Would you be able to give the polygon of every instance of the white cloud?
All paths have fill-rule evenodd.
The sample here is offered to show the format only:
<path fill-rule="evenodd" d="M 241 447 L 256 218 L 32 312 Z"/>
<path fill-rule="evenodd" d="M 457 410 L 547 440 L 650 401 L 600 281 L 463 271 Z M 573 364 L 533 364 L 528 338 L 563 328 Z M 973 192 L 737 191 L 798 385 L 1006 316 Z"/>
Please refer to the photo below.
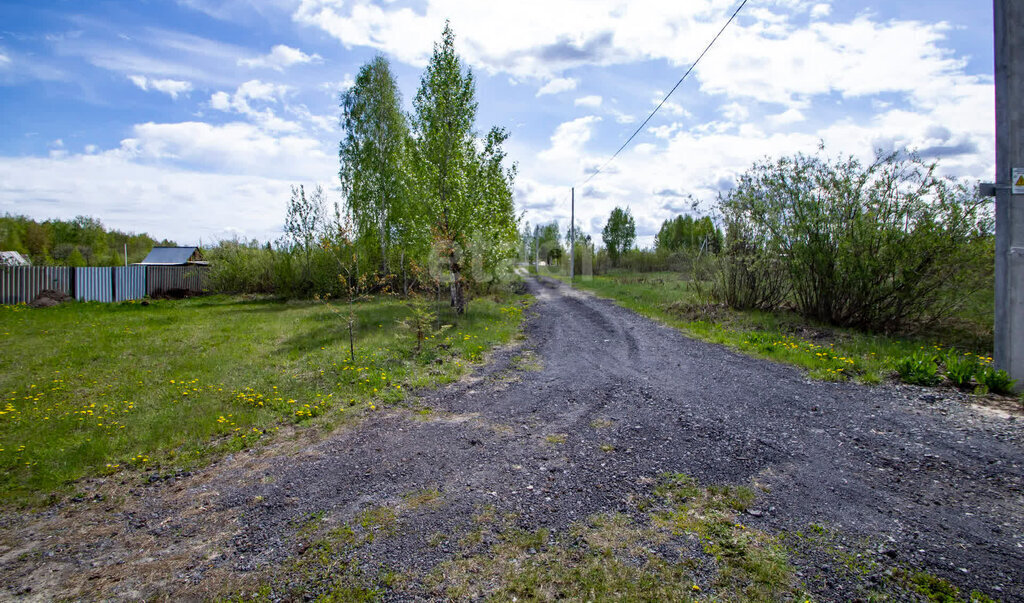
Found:
<path fill-rule="evenodd" d="M 219 20 L 228 21 L 235 25 L 248 22 L 255 18 L 268 20 L 280 18 L 280 13 L 286 13 L 293 9 L 296 3 L 292 0 L 176 0 L 180 4 L 204 13 L 209 16 Z"/>
<path fill-rule="evenodd" d="M 78 215 L 92 215 L 102 220 L 106 226 L 132 232 L 147 232 L 158 238 L 170 238 L 182 244 L 210 243 L 218 239 L 231 237 L 232 233 L 269 240 L 280 236 L 291 181 L 260 175 L 216 174 L 134 162 L 123 157 L 102 155 L 73 155 L 56 159 L 42 158 L 0 158 L 0 212 L 14 212 L 43 217 L 70 219 Z M 329 186 L 324 186 L 329 195 L 333 194 Z"/>
<path fill-rule="evenodd" d="M 659 112 L 663 112 L 669 115 L 687 117 L 692 117 L 691 113 L 678 103 L 670 100 L 664 102 Z M 659 102 L 660 103 L 663 96 L 661 96 L 653 102 L 656 107 Z"/>
<path fill-rule="evenodd" d="M 236 98 L 270 101 L 275 101 L 283 97 L 289 92 L 289 87 L 285 85 L 268 83 L 257 80 L 249 80 L 240 85 L 237 89 L 235 95 Z"/>
<path fill-rule="evenodd" d="M 233 94 L 223 91 L 216 92 L 210 97 L 209 106 L 214 109 L 226 112 L 234 112 L 249 118 L 266 130 L 273 132 L 298 132 L 303 128 L 297 123 L 280 118 L 269 105 L 279 104 L 291 90 L 289 86 L 264 82 L 258 80 L 250 80 L 238 86 Z M 253 107 L 254 101 L 258 101 L 265 106 L 261 110 Z"/>
<path fill-rule="evenodd" d="M 314 114 L 304 105 L 299 105 L 295 106 L 288 106 L 287 111 L 312 125 L 314 129 L 331 133 L 337 133 L 339 129 L 339 118 L 334 115 L 322 115 Z"/>
<path fill-rule="evenodd" d="M 129 75 L 128 78 L 131 82 L 144 91 L 153 90 L 168 94 L 172 99 L 176 99 L 181 94 L 186 94 L 192 90 L 192 85 L 189 81 L 184 81 L 168 79 L 151 79 L 141 75 Z"/>
<path fill-rule="evenodd" d="M 78 16 L 73 18 L 75 24 L 91 33 L 87 35 L 58 36 L 51 40 L 55 54 L 59 57 L 80 57 L 92 65 L 122 74 L 145 74 L 149 77 L 215 85 L 229 85 L 237 81 L 237 61 L 248 54 L 247 50 L 238 46 L 190 34 L 152 27 L 142 27 L 131 37 L 123 36 L 117 26 L 110 22 Z"/>
<path fill-rule="evenodd" d="M 331 146 L 313 138 L 293 135 L 276 136 L 248 123 L 231 123 L 220 126 L 199 122 L 138 124 L 118 147 L 100 152 L 91 144 L 84 154 L 67 154 L 61 139 L 51 142 L 52 157 L 0 157 L 0 211 L 24 213 L 36 216 L 68 218 L 83 214 L 96 216 L 109 226 L 130 231 L 147 231 L 158 237 L 168 237 L 183 243 L 208 242 L 235 232 L 265 240 L 279 236 L 290 183 L 323 183 L 330 196 L 338 162 Z"/>
<path fill-rule="evenodd" d="M 5 67 L 11 63 L 11 59 L 2 51 L 0 51 L 0 67 Z"/>
<path fill-rule="evenodd" d="M 601 106 L 603 100 L 601 96 L 597 95 L 589 95 L 575 99 L 574 104 L 576 106 L 580 106 L 592 108 L 597 108 Z"/>
<path fill-rule="evenodd" d="M 721 107 L 720 110 L 724 117 L 729 120 L 735 122 L 741 122 L 747 120 L 750 115 L 749 110 L 743 105 L 736 102 L 733 102 Z"/>
<path fill-rule="evenodd" d="M 155 79 L 150 81 L 150 85 L 153 89 L 167 94 L 176 99 L 179 94 L 183 94 L 192 90 L 191 82 L 166 79 Z"/>
<path fill-rule="evenodd" d="M 635 123 L 637 120 L 635 116 L 627 114 L 616 109 L 612 109 L 611 112 L 615 118 L 617 123 L 624 124 L 628 124 Z"/>
<path fill-rule="evenodd" d="M 829 4 L 821 3 L 813 6 L 810 12 L 810 17 L 813 19 L 820 19 L 826 17 L 831 14 L 832 8 Z"/>
<path fill-rule="evenodd" d="M 148 80 L 145 76 L 139 75 L 129 75 L 128 78 L 131 82 L 144 91 L 146 91 L 148 87 Z"/>
<path fill-rule="evenodd" d="M 51 142 L 49 146 L 49 157 L 53 159 L 60 159 L 68 154 L 62 139 L 58 138 Z"/>
<path fill-rule="evenodd" d="M 700 0 L 692 2 L 631 2 L 627 0 L 522 0 L 513 3 L 469 2 L 454 0 L 426 0 L 412 9 L 404 3 L 390 2 L 382 4 L 363 0 L 302 0 L 293 14 L 294 22 L 327 32 L 347 48 L 362 46 L 382 51 L 404 63 L 420 67 L 426 63 L 446 19 L 450 19 L 456 32 L 459 53 L 474 67 L 492 74 L 505 73 L 517 79 L 530 78 L 540 80 L 563 77 L 567 70 L 582 66 L 606 66 L 664 59 L 674 66 L 688 65 L 715 34 L 734 5 L 733 0 Z M 743 17 L 755 19 L 752 29 L 762 36 L 784 36 L 790 27 L 789 14 L 810 11 L 812 2 L 780 0 L 758 8 L 749 7 Z M 734 24 L 733 29 L 743 28 L 743 21 Z"/>
<path fill-rule="evenodd" d="M 559 124 L 550 139 L 551 147 L 540 153 L 541 157 L 550 158 L 565 158 L 580 157 L 580 153 L 584 144 L 591 138 L 594 126 L 602 120 L 599 116 L 586 116 Z"/>
<path fill-rule="evenodd" d="M 120 147 L 107 153 L 120 157 L 147 162 L 156 161 L 226 173 L 262 175 L 299 179 L 328 175 L 336 171 L 334 155 L 324 152 L 322 141 L 307 136 L 295 135 L 274 135 L 252 124 L 237 122 L 217 126 L 203 122 L 151 123 L 137 124 L 133 130 L 133 136 L 122 141 Z"/>
<path fill-rule="evenodd" d="M 723 0 L 702 0 L 693 8 L 680 9 L 681 3 L 629 2 L 625 0 L 570 0 L 554 3 L 547 0 L 523 0 L 513 3 L 462 2 L 451 0 L 430 0 L 416 10 L 399 3 L 381 5 L 361 0 L 350 2 L 339 0 L 303 0 L 292 17 L 297 23 L 322 29 L 347 47 L 364 46 L 385 52 L 403 62 L 416 66 L 424 65 L 446 19 L 450 18 L 458 37 L 459 50 L 471 65 L 491 73 L 507 73 L 519 78 L 551 79 L 576 66 L 621 64 L 649 58 L 667 58 L 675 65 L 695 55 L 691 50 L 701 43 L 696 38 L 709 39 L 727 7 Z M 566 23 L 572 23 L 571 33 L 567 33 Z"/>
<path fill-rule="evenodd" d="M 682 127 L 682 124 L 675 122 L 674 123 L 665 125 L 647 128 L 655 137 L 662 139 L 669 139 L 677 131 Z"/>
<path fill-rule="evenodd" d="M 738 28 L 698 65 L 697 72 L 703 92 L 784 104 L 798 109 L 806 106 L 812 96 L 838 93 L 845 97 L 861 97 L 884 93 L 898 93 L 916 101 L 926 101 L 937 87 L 950 84 L 950 77 L 960 72 L 965 64 L 938 46 L 949 25 L 902 21 L 876 22 L 863 15 L 848 23 L 814 22 L 802 29 L 788 25 L 785 37 L 764 36 L 756 27 Z M 759 48 L 755 56 L 750 53 L 749 48 Z"/>
<path fill-rule="evenodd" d="M 794 108 L 791 108 L 782 113 L 766 117 L 766 119 L 769 124 L 775 127 L 779 127 L 800 122 L 806 119 L 805 115 L 800 111 Z"/>
<path fill-rule="evenodd" d="M 573 90 L 578 86 L 578 80 L 571 78 L 555 78 L 550 80 L 537 91 L 536 96 L 539 97 L 543 95 L 556 94 Z"/>
<path fill-rule="evenodd" d="M 355 83 L 354 77 L 350 73 L 346 73 L 341 81 L 333 82 L 325 82 L 319 85 L 318 88 L 332 95 L 342 93 L 352 87 Z"/>
<path fill-rule="evenodd" d="M 566 70 L 583 66 L 606 66 L 661 59 L 678 67 L 688 66 L 715 34 L 734 3 L 726 0 L 706 0 L 690 3 L 630 2 L 626 0 L 524 0 L 514 3 L 458 2 L 454 0 L 429 0 L 417 11 L 398 3 L 380 5 L 361 0 L 303 0 L 292 16 L 297 23 L 318 28 L 337 38 L 346 47 L 364 46 L 385 52 L 404 63 L 423 66 L 446 18 L 450 18 L 457 35 L 458 50 L 471 66 L 493 73 L 505 73 L 517 79 L 532 78 L 546 82 L 539 95 L 566 90 Z M 948 82 L 948 76 L 962 69 L 963 62 L 937 46 L 950 28 L 948 24 L 893 20 L 881 22 L 868 12 L 846 23 L 806 22 L 797 17 L 808 13 L 821 16 L 831 4 L 804 0 L 777 0 L 743 13 L 746 18 L 733 23 L 694 73 L 703 92 L 784 104 L 789 108 L 804 109 L 810 96 L 835 92 L 850 97 L 892 92 L 925 99 L 935 87 L 929 82 Z M 573 23 L 572 34 L 566 33 L 565 23 Z"/>
<path fill-rule="evenodd" d="M 285 45 L 279 44 L 274 46 L 268 54 L 253 58 L 238 59 L 238 65 L 253 68 L 268 68 L 280 71 L 293 65 L 322 61 L 321 55 L 315 54 L 309 55 L 296 48 Z"/>

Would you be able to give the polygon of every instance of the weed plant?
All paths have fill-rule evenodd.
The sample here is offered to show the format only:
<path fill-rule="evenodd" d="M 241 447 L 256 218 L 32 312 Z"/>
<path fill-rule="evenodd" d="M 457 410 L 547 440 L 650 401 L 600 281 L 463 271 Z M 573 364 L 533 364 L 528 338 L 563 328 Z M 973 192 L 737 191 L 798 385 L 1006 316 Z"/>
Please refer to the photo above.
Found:
<path fill-rule="evenodd" d="M 915 385 L 930 386 L 938 384 L 941 380 L 935 356 L 927 351 L 921 350 L 910 356 L 899 359 L 896 363 L 896 370 L 903 382 Z"/>
<path fill-rule="evenodd" d="M 981 367 L 978 357 L 971 354 L 962 354 L 954 350 L 950 350 L 946 355 L 944 361 L 946 371 L 946 375 L 952 384 L 961 389 L 966 389 L 970 387 L 973 378 L 979 371 Z"/>
<path fill-rule="evenodd" d="M 977 374 L 977 379 L 980 384 L 989 391 L 994 393 L 1006 395 L 1012 395 L 1016 380 L 1011 379 L 1008 373 L 1004 370 L 998 370 L 991 366 L 985 366 L 980 369 Z"/>

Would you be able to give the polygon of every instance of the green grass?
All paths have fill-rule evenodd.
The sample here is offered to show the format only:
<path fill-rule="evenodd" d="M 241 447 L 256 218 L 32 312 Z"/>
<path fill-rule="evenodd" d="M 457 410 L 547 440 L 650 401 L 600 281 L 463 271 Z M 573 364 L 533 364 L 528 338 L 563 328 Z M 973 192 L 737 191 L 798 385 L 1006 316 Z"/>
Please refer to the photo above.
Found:
<path fill-rule="evenodd" d="M 786 533 L 774 534 L 745 524 L 746 510 L 757 501 L 756 490 L 742 485 L 704 484 L 685 474 L 664 474 L 654 486 L 650 496 L 635 500 L 637 513 L 599 513 L 572 525 L 568 531 L 555 535 L 544 529 L 527 532 L 507 521 L 491 526 L 491 547 L 480 547 L 481 537 L 469 540 L 455 556 L 432 570 L 424 581 L 432 597 L 452 600 L 531 601 L 542 600 L 605 601 L 813 601 L 808 578 L 814 576 L 814 587 L 821 588 L 838 577 L 855 588 L 850 599 L 880 601 L 992 602 L 983 592 L 966 594 L 950 582 L 905 565 L 895 564 L 879 552 L 878 543 L 851 541 L 835 531 L 811 524 L 808 536 Z M 829 559 L 828 570 L 815 569 L 823 557 Z"/>
<path fill-rule="evenodd" d="M 413 355 L 414 336 L 395 326 L 412 311 L 398 299 L 383 298 L 357 304 L 356 357 L 350 362 L 347 324 L 339 314 L 321 302 L 284 302 L 219 296 L 186 300 L 115 304 L 73 303 L 35 311 L 24 306 L 0 306 L 0 500 L 22 504 L 39 503 L 69 490 L 77 478 L 143 469 L 167 472 L 192 467 L 219 453 L 245 448 L 284 426 L 299 423 L 329 427 L 404 399 L 408 391 L 456 380 L 492 346 L 508 341 L 518 331 L 525 297 L 475 299 L 466 315 L 456 320 L 443 310 L 440 322 L 455 325 L 429 341 L 420 355 Z"/>
<path fill-rule="evenodd" d="M 878 383 L 894 375 L 900 360 L 922 351 L 938 355 L 943 354 L 955 344 L 963 351 L 974 353 L 982 364 L 992 363 L 988 352 L 978 344 L 985 337 L 949 334 L 957 341 L 943 341 L 939 338 L 893 337 L 818 324 L 788 312 L 735 311 L 725 307 L 705 303 L 689 281 L 676 272 L 639 274 L 625 273 L 576 279 L 574 286 L 617 301 L 620 305 L 674 327 L 697 339 L 726 346 L 746 354 L 803 367 L 812 378 L 835 381 L 850 380 L 866 383 Z M 567 279 L 557 274 L 543 274 L 556 278 Z"/>
<path fill-rule="evenodd" d="M 874 537 L 857 536 L 852 538 L 833 528 L 811 523 L 804 531 L 779 533 L 777 540 L 781 542 L 794 564 L 804 568 L 803 577 L 806 587 L 812 590 L 827 587 L 828 583 L 847 582 L 855 588 L 845 594 L 848 599 L 867 601 L 908 601 L 948 603 L 993 603 L 993 599 L 981 591 L 975 590 L 968 592 L 945 579 L 905 564 L 895 563 L 882 552 L 890 545 Z M 820 563 L 823 557 L 832 561 L 826 565 Z"/>
<path fill-rule="evenodd" d="M 768 535 L 740 524 L 739 514 L 754 498 L 750 489 L 722 486 L 703 486 L 683 475 L 666 475 L 658 486 L 640 518 L 618 513 L 597 514 L 573 525 L 568 533 L 556 539 L 546 530 L 524 531 L 513 526 L 497 526 L 497 544 L 482 552 L 467 551 L 435 569 L 426 581 L 433 595 L 455 600 L 482 599 L 498 601 L 535 600 L 563 600 L 684 601 L 709 598 L 713 600 L 792 600 L 803 593 L 786 559 L 784 550 Z M 700 570 L 712 559 L 717 571 Z M 703 559 L 693 548 L 704 549 Z"/>
<path fill-rule="evenodd" d="M 838 580 L 853 587 L 850 598 L 875 601 L 958 602 L 984 603 L 993 601 L 978 591 L 967 594 L 948 581 L 886 558 L 877 543 L 859 537 L 853 541 L 831 528 L 810 524 L 805 532 L 771 533 L 745 524 L 746 511 L 757 502 L 757 489 L 740 485 L 706 484 L 684 474 L 672 473 L 652 482 L 647 494 L 630 499 L 630 513 L 612 512 L 594 514 L 557 533 L 544 529 L 524 529 L 515 513 L 501 513 L 494 505 L 481 505 L 469 524 L 450 534 L 439 532 L 419 535 L 424 546 L 435 548 L 446 542 L 456 550 L 433 568 L 398 568 L 370 562 L 370 544 L 402 534 L 408 535 L 410 515 L 425 505 L 443 505 L 443 495 L 436 489 L 416 490 L 363 509 L 350 518 L 330 517 L 321 512 L 305 514 L 294 523 L 295 536 L 305 544 L 296 556 L 254 578 L 247 590 L 252 594 L 224 600 L 270 601 L 283 598 L 328 601 L 399 599 L 519 601 L 692 601 L 812 601 L 810 593 Z"/>

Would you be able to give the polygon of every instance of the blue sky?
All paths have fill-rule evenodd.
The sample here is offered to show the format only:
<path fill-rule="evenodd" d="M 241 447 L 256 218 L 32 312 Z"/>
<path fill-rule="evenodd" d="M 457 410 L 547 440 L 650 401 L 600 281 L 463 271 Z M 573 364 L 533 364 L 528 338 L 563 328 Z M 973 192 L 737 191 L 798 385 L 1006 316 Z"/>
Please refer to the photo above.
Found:
<path fill-rule="evenodd" d="M 523 0 L 513 3 L 449 0 L 205 0 L 98 2 L 5 1 L 0 14 L 0 211 L 44 218 L 93 215 L 112 227 L 193 243 L 237 236 L 265 240 L 278 237 L 290 185 L 321 183 L 337 201 L 337 99 L 361 65 L 380 52 L 392 62 L 408 110 L 422 69 L 447 17 L 451 20 L 460 53 L 476 74 L 480 132 L 495 124 L 510 128 L 509 157 L 520 165 L 515 201 L 531 222 L 557 219 L 567 227 L 569 189 L 609 157 L 682 74 L 736 6 L 739 0 Z M 629 206 L 637 219 L 641 244 L 648 244 L 661 221 L 698 203 L 698 212 L 709 212 L 716 195 L 753 162 L 764 157 L 814 151 L 822 140 L 830 154 L 853 154 L 870 160 L 874 149 L 913 148 L 939 160 L 943 173 L 963 179 L 993 178 L 992 3 L 975 0 L 881 1 L 750 0 L 738 19 L 629 148 L 602 174 L 577 189 L 577 220 L 595 236 L 614 205 Z"/>

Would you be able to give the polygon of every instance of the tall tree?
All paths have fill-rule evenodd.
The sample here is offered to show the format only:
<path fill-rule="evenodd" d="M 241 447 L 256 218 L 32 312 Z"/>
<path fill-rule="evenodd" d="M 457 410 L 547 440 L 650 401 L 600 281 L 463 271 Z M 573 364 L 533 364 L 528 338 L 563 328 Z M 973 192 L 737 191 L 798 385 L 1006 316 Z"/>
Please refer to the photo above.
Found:
<path fill-rule="evenodd" d="M 494 126 L 485 137 L 481 151 L 472 155 L 473 168 L 469 189 L 476 210 L 474 243 L 469 250 L 473 254 L 474 278 L 485 278 L 489 284 L 512 272 L 511 259 L 516 255 L 518 219 L 515 213 L 513 190 L 517 167 L 505 168 L 504 161 L 506 154 L 502 146 L 509 136 L 508 130 Z"/>
<path fill-rule="evenodd" d="M 323 232 L 326 225 L 325 202 L 322 187 L 318 184 L 308 196 L 305 192 L 304 185 L 292 186 L 292 194 L 286 209 L 285 234 L 290 240 L 293 249 L 299 250 L 303 253 L 304 263 L 304 277 L 308 282 L 311 272 L 311 255 L 318 238 Z"/>
<path fill-rule="evenodd" d="M 555 221 L 539 226 L 536 235 L 539 258 L 551 265 L 557 262 L 563 255 L 564 250 L 561 240 L 559 230 L 559 224 Z"/>
<path fill-rule="evenodd" d="M 602 238 L 614 265 L 617 265 L 621 253 L 629 249 L 636 239 L 635 222 L 628 207 L 624 210 L 616 206 L 612 211 L 602 233 Z"/>
<path fill-rule="evenodd" d="M 527 221 L 520 232 L 520 251 L 519 256 L 521 261 L 531 263 L 534 258 L 534 230 L 530 223 Z"/>
<path fill-rule="evenodd" d="M 454 34 L 447 22 L 440 43 L 436 43 L 413 103 L 414 109 L 412 120 L 417 178 L 420 186 L 421 214 L 427 218 L 451 272 L 450 301 L 457 314 L 465 312 L 464 254 L 470 235 L 483 217 L 476 199 L 469 194 L 468 187 L 475 152 L 473 127 L 477 107 L 473 74 L 470 69 L 465 70 L 454 48 Z"/>
<path fill-rule="evenodd" d="M 345 92 L 341 100 L 342 121 L 345 133 L 339 149 L 341 184 L 361 243 L 370 249 L 379 249 L 380 271 L 388 274 L 388 249 L 393 243 L 404 244 L 400 238 L 412 230 L 398 221 L 409 219 L 411 214 L 402 211 L 407 189 L 404 175 L 405 147 L 408 134 L 408 124 L 401 108 L 401 96 L 387 60 L 380 55 L 361 67 L 352 87 Z"/>

